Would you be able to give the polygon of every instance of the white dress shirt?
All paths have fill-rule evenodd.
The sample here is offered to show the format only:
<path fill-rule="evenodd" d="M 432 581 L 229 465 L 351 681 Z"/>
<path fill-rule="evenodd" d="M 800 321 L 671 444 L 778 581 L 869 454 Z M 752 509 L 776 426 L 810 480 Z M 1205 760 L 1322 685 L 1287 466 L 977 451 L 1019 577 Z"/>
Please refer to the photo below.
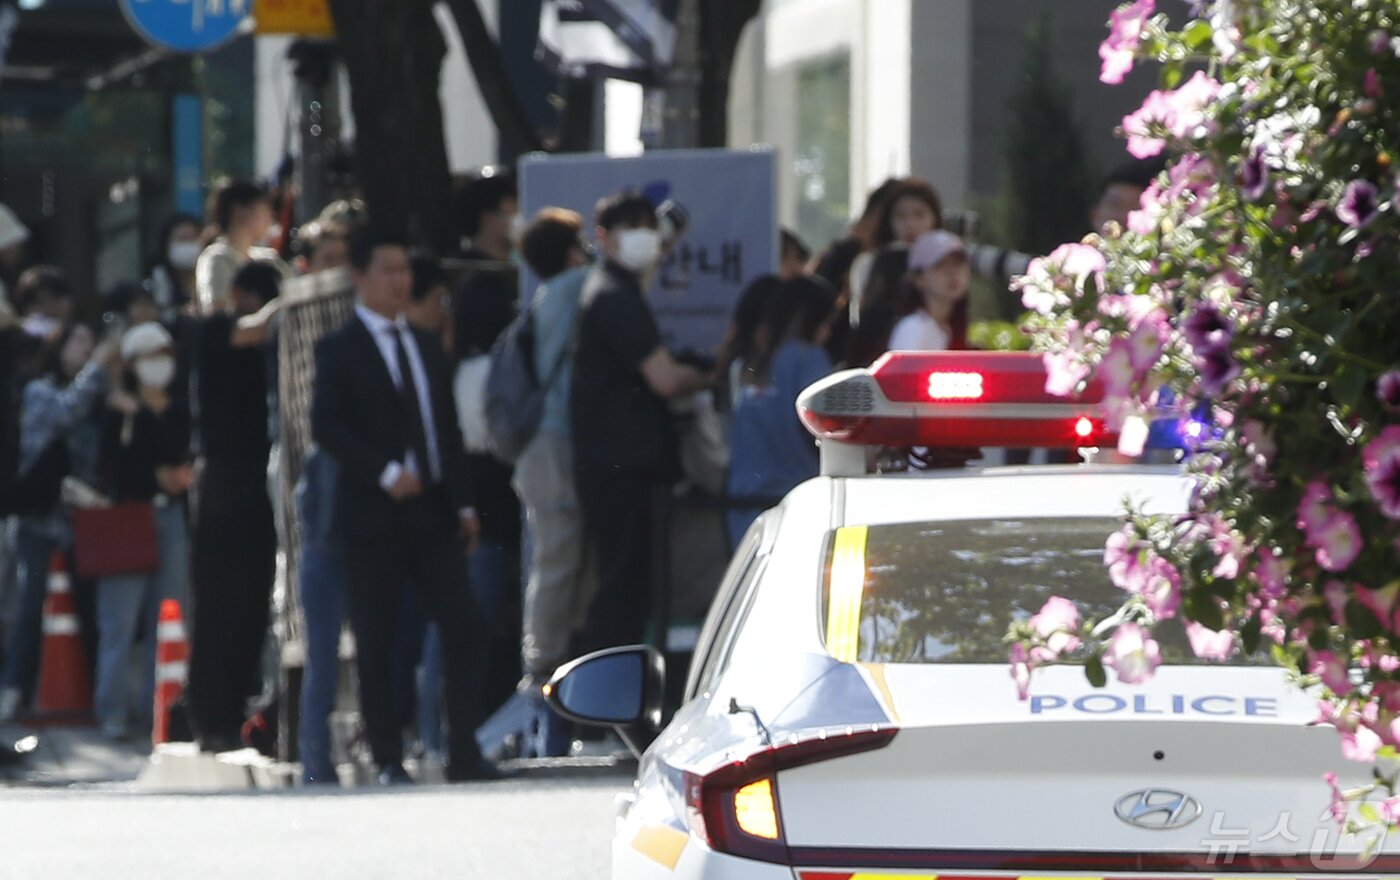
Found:
<path fill-rule="evenodd" d="M 395 322 L 358 304 L 355 312 L 369 331 L 379 350 L 396 388 L 403 390 L 403 380 L 399 369 L 396 336 L 401 333 L 415 383 L 430 462 L 428 473 L 424 472 L 411 449 L 405 452 L 405 462 L 391 462 L 380 477 L 380 484 L 386 491 L 396 483 L 405 468 L 414 472 L 426 485 L 444 477 L 443 473 L 428 379 L 421 352 L 406 320 L 402 316 Z"/>
<path fill-rule="evenodd" d="M 948 349 L 950 342 L 948 334 L 938 322 L 922 309 L 918 309 L 901 319 L 895 326 L 891 335 L 888 347 L 890 351 L 943 351 Z"/>

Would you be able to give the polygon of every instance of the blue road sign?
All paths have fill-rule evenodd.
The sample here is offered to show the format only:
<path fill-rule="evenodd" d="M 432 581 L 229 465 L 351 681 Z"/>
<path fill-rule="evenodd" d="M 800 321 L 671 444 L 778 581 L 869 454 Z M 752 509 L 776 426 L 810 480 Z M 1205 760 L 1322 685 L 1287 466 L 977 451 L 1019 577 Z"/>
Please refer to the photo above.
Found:
<path fill-rule="evenodd" d="M 251 14 L 252 0 L 121 0 L 121 7 L 128 20 L 141 36 L 155 45 L 180 52 L 197 53 L 212 50 L 234 37 Z"/>

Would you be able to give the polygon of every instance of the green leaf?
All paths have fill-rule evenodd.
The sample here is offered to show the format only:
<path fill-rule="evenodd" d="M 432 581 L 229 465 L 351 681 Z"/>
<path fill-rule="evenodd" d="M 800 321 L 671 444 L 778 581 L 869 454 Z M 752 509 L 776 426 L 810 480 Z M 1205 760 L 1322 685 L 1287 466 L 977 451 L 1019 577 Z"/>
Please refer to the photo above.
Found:
<path fill-rule="evenodd" d="M 1102 688 L 1106 686 L 1107 682 L 1107 674 L 1101 657 L 1097 655 L 1093 655 L 1087 661 L 1085 665 L 1085 671 L 1086 677 L 1091 685 L 1096 688 Z"/>
<path fill-rule="evenodd" d="M 1357 602 L 1352 601 L 1347 603 L 1345 610 L 1345 618 L 1349 631 L 1349 637 L 1356 639 L 1372 639 L 1382 635 L 1382 629 L 1374 614 Z"/>
<path fill-rule="evenodd" d="M 1185 29 L 1182 34 L 1188 47 L 1194 50 L 1201 48 L 1212 40 L 1214 29 L 1207 20 L 1196 20 Z"/>
<path fill-rule="evenodd" d="M 1380 822 L 1380 817 L 1375 805 L 1371 802 L 1362 802 L 1358 808 L 1358 814 L 1361 819 L 1370 824 L 1374 824 Z"/>
<path fill-rule="evenodd" d="M 1164 65 L 1161 75 L 1161 82 L 1163 90 L 1174 90 L 1179 86 L 1183 78 L 1184 72 L 1182 66 L 1179 62 L 1170 62 Z"/>
<path fill-rule="evenodd" d="M 1207 589 L 1196 588 L 1189 592 L 1185 597 L 1184 610 L 1188 618 L 1210 629 L 1219 631 L 1225 629 L 1225 623 L 1222 610 L 1219 604 L 1219 599 Z"/>
<path fill-rule="evenodd" d="M 1350 408 L 1355 408 L 1360 402 L 1364 393 L 1368 378 L 1367 373 L 1362 369 L 1351 364 L 1342 366 L 1339 377 L 1332 384 L 1333 392 L 1338 402 Z"/>
<path fill-rule="evenodd" d="M 1315 651 L 1321 651 L 1329 649 L 1330 645 L 1330 636 L 1328 632 L 1325 628 L 1319 627 L 1309 634 L 1308 641 L 1309 647 Z M 1306 669 L 1305 665 L 1299 668 Z"/>

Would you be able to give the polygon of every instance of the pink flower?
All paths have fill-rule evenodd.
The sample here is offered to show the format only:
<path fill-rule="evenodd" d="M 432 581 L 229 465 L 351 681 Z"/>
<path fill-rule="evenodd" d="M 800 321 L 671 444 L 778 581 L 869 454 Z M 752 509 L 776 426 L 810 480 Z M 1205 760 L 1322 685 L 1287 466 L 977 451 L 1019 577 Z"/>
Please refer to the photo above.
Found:
<path fill-rule="evenodd" d="M 1019 699 L 1025 701 L 1028 697 L 1032 668 L 1030 659 L 1024 646 L 1020 642 L 1012 645 L 1009 658 L 1011 666 L 1011 676 L 1016 684 Z"/>
<path fill-rule="evenodd" d="M 1142 30 L 1146 21 L 1154 12 L 1156 0 L 1137 0 L 1110 13 L 1110 35 L 1100 46 L 1099 53 L 1102 63 L 1100 81 L 1112 85 L 1120 84 L 1132 67 L 1136 52 L 1140 44 Z"/>
<path fill-rule="evenodd" d="M 1212 630 L 1194 621 L 1188 621 L 1185 626 L 1187 636 L 1194 654 L 1201 659 L 1223 661 L 1229 659 L 1234 647 L 1234 634 L 1228 630 L 1218 631 Z"/>
<path fill-rule="evenodd" d="M 1354 593 L 1359 603 L 1373 613 L 1382 626 L 1391 631 L 1398 631 L 1397 626 L 1400 622 L 1397 618 L 1397 598 L 1400 598 L 1400 580 L 1382 588 L 1372 589 L 1358 585 Z"/>
<path fill-rule="evenodd" d="M 1164 213 L 1163 192 L 1158 182 L 1154 180 L 1144 192 L 1140 200 L 1139 209 L 1129 212 L 1127 226 L 1129 231 L 1140 236 L 1150 236 L 1156 232 Z"/>
<path fill-rule="evenodd" d="M 1210 547 L 1218 558 L 1217 563 L 1212 572 L 1215 577 L 1233 579 L 1239 576 L 1241 565 L 1247 553 L 1243 537 L 1233 530 L 1223 518 L 1215 516 L 1210 519 L 1208 525 L 1210 532 Z"/>
<path fill-rule="evenodd" d="M 1282 561 L 1270 550 L 1266 548 L 1260 550 L 1257 556 L 1257 562 L 1254 573 L 1259 583 L 1261 592 L 1267 600 L 1277 600 L 1283 598 L 1286 593 L 1286 574 Z"/>
<path fill-rule="evenodd" d="M 1368 36 L 1368 47 L 1371 54 L 1379 56 L 1387 54 L 1390 49 L 1390 34 L 1384 30 L 1379 29 L 1371 32 Z"/>
<path fill-rule="evenodd" d="M 1142 373 L 1155 367 L 1164 349 L 1170 330 L 1166 315 L 1158 308 L 1154 308 L 1138 325 L 1131 334 L 1128 341 L 1129 360 L 1134 371 Z"/>
<path fill-rule="evenodd" d="M 1172 564 L 1160 557 L 1155 557 L 1149 562 L 1139 592 L 1156 620 L 1166 620 L 1175 617 L 1181 603 L 1180 574 Z"/>
<path fill-rule="evenodd" d="M 1320 529 L 1331 513 L 1331 504 L 1333 497 L 1329 487 L 1321 481 L 1315 480 L 1306 486 L 1297 512 L 1297 526 L 1312 540 L 1312 535 Z"/>
<path fill-rule="evenodd" d="M 1337 774 L 1333 772 L 1326 772 L 1323 777 L 1330 789 L 1330 810 L 1332 818 L 1336 821 L 1339 827 L 1344 825 L 1349 811 L 1346 797 L 1339 787 Z"/>
<path fill-rule="evenodd" d="M 1323 589 L 1323 597 L 1331 612 L 1333 623 L 1339 626 L 1345 625 L 1345 610 L 1348 598 L 1345 586 L 1336 580 L 1328 582 Z"/>
<path fill-rule="evenodd" d="M 1079 608 L 1071 601 L 1060 596 L 1051 596 L 1039 612 L 1030 619 L 1030 624 L 1037 636 L 1045 642 L 1045 647 L 1054 658 L 1078 650 L 1082 641 L 1077 634 L 1081 623 Z"/>
<path fill-rule="evenodd" d="M 1342 749 L 1343 757 L 1349 760 L 1367 763 L 1373 762 L 1377 752 L 1382 745 L 1381 737 L 1374 731 L 1366 727 L 1359 727 L 1354 731 L 1341 733 Z"/>
<path fill-rule="evenodd" d="M 1042 356 L 1046 372 L 1045 392 L 1060 397 L 1067 397 L 1074 393 L 1080 384 L 1089 374 L 1089 368 L 1077 359 L 1072 352 L 1049 353 Z"/>
<path fill-rule="evenodd" d="M 1105 665 L 1114 670 L 1119 680 L 1125 684 L 1137 684 L 1150 679 L 1161 662 L 1159 645 L 1144 628 L 1137 624 L 1128 622 L 1120 625 L 1115 630 L 1104 658 Z"/>
<path fill-rule="evenodd" d="M 1173 135 L 1179 138 L 1195 137 L 1202 133 L 1201 129 L 1207 125 L 1208 119 L 1206 111 L 1219 94 L 1221 87 L 1220 83 L 1202 71 L 1197 71 L 1194 76 L 1183 85 L 1168 95 L 1168 104 L 1170 111 L 1168 126 Z"/>
<path fill-rule="evenodd" d="M 1390 425 L 1381 430 L 1373 440 L 1364 447 L 1362 455 L 1363 463 L 1366 468 L 1372 468 L 1376 466 L 1384 459 L 1394 454 L 1400 454 L 1400 425 Z"/>
<path fill-rule="evenodd" d="M 1139 540 L 1129 527 L 1110 535 L 1106 543 L 1104 555 L 1104 562 L 1108 569 L 1111 581 L 1121 589 L 1131 592 L 1139 592 L 1147 573 L 1142 561 L 1143 551 L 1147 549 L 1146 543 Z"/>
<path fill-rule="evenodd" d="M 1377 385 L 1377 397 L 1384 409 L 1392 413 L 1400 413 L 1400 370 L 1393 370 L 1382 375 L 1379 379 Z"/>
<path fill-rule="evenodd" d="M 1106 396 L 1112 398 L 1125 398 L 1131 394 L 1131 386 L 1135 375 L 1128 343 L 1120 338 L 1115 338 L 1101 361 L 1097 374 L 1103 381 Z"/>
<path fill-rule="evenodd" d="M 1363 541 L 1360 529 L 1354 517 L 1347 513 L 1336 510 L 1328 517 L 1311 537 L 1316 547 L 1316 557 L 1319 565 L 1327 571 L 1340 572 L 1350 567 L 1360 553 L 1363 546 Z"/>
<path fill-rule="evenodd" d="M 1344 697 L 1352 691 L 1347 665 L 1339 655 L 1332 651 L 1324 650 L 1311 652 L 1310 674 L 1317 676 L 1321 679 L 1323 685 L 1339 697 Z"/>
<path fill-rule="evenodd" d="M 1139 159 L 1148 159 L 1157 156 L 1166 148 L 1164 133 L 1168 130 L 1172 111 L 1172 106 L 1165 93 L 1154 89 L 1147 97 L 1138 110 L 1123 119 L 1122 129 L 1127 138 L 1128 153 Z"/>

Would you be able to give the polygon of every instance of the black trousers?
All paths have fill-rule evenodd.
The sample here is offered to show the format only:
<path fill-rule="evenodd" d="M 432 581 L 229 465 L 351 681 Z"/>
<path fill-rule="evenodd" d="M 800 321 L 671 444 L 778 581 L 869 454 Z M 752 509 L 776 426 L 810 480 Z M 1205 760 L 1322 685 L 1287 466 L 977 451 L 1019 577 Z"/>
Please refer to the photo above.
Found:
<path fill-rule="evenodd" d="M 443 643 L 450 777 L 456 767 L 471 772 L 482 758 L 474 735 L 480 719 L 480 673 L 484 661 L 485 635 L 468 586 L 465 551 L 455 532 L 457 518 L 441 492 L 435 492 L 397 506 L 395 514 L 371 529 L 347 526 L 344 548 L 349 571 L 351 620 L 356 638 L 361 711 L 367 738 L 374 760 L 380 769 L 402 763 L 402 739 L 395 687 L 395 651 L 405 590 L 414 590 L 426 615 L 438 624 Z"/>
<path fill-rule="evenodd" d="M 191 643 L 187 695 L 193 729 L 200 742 L 227 742 L 238 737 L 248 698 L 258 690 L 276 566 L 277 538 L 267 487 L 265 462 L 206 460 L 198 484 L 192 534 Z"/>
<path fill-rule="evenodd" d="M 597 566 L 598 590 L 588 614 L 583 640 L 585 651 L 642 643 L 650 611 L 656 549 L 654 543 L 657 482 L 638 475 L 580 466 L 577 471 L 578 490 L 587 532 Z"/>

